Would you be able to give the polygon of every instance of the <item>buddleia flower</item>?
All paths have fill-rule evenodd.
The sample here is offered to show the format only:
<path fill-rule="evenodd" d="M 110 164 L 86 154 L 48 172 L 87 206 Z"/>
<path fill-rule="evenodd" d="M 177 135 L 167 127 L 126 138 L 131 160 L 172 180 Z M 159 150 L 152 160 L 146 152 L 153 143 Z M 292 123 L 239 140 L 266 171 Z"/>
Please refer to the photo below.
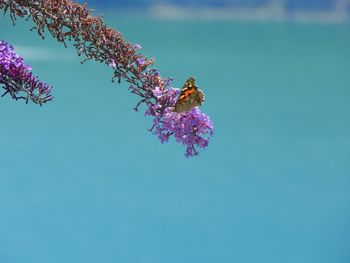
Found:
<path fill-rule="evenodd" d="M 15 100 L 24 99 L 26 102 L 31 101 L 37 104 L 41 105 L 53 99 L 51 92 L 51 87 L 45 83 L 40 81 L 37 77 L 32 74 L 31 70 L 31 66 L 25 64 L 23 58 L 16 54 L 13 46 L 8 43 L 4 41 L 0 41 L 0 85 L 5 91 L 2 95 L 2 97 L 8 94 Z"/>

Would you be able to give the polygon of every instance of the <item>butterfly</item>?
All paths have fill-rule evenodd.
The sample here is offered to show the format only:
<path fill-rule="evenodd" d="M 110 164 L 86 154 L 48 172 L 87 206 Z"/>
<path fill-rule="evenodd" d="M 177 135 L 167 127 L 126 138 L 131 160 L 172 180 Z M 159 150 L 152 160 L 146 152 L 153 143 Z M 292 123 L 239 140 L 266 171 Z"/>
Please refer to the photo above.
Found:
<path fill-rule="evenodd" d="M 204 101 L 204 93 L 196 86 L 194 77 L 190 77 L 186 82 L 183 87 L 181 91 L 180 95 L 175 105 L 174 112 L 180 113 L 189 111 L 196 107 L 201 105 Z"/>

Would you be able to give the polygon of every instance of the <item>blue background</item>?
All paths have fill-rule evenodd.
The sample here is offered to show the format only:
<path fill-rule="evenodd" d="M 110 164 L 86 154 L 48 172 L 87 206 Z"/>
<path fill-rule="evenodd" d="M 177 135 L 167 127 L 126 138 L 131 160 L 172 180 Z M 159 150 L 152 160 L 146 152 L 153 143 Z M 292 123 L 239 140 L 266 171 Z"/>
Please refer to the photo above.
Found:
<path fill-rule="evenodd" d="M 335 8 L 337 4 L 341 2 L 346 4 L 346 1 L 338 0 L 92 0 L 86 1 L 78 0 L 82 3 L 88 2 L 90 5 L 94 5 L 100 7 L 129 8 L 129 7 L 136 8 L 142 8 L 160 4 L 165 5 L 187 6 L 208 7 L 222 7 L 229 6 L 250 8 L 255 7 L 259 7 L 271 4 L 275 4 L 277 3 L 285 7 L 289 10 L 301 9 L 310 10 L 325 10 Z"/>
<path fill-rule="evenodd" d="M 350 64 L 350 28 L 346 25 L 202 21 L 170 21 L 107 15 L 106 22 L 121 31 L 128 41 L 142 44 L 144 55 L 156 58 L 156 66 L 163 76 L 175 77 L 174 86 L 181 87 L 187 76 L 194 75 L 207 97 L 202 109 L 214 120 L 215 134 L 207 150 L 201 152 L 199 157 L 188 159 L 184 157 L 184 147 L 173 141 L 163 145 L 147 131 L 151 124 L 151 119 L 133 111 L 137 98 L 129 93 L 126 84 L 111 83 L 112 69 L 94 62 L 81 65 L 72 48 L 66 49 L 48 36 L 44 42 L 30 30 L 32 23 L 20 21 L 13 27 L 9 18 L 0 18 L 0 36 L 14 45 L 33 67 L 33 72 L 54 86 L 55 100 L 42 107 L 14 101 L 9 97 L 1 98 L 0 165 L 0 263 L 69 262 L 186 262 L 295 263 L 350 263 Z"/>

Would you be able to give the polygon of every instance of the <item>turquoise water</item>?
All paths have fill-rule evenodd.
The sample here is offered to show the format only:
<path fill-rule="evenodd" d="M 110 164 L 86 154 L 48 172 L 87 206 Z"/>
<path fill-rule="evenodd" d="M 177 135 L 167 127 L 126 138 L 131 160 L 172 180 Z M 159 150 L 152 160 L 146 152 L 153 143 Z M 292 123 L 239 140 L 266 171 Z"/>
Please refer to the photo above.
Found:
<path fill-rule="evenodd" d="M 174 85 L 180 87 L 187 76 L 194 75 L 207 98 L 202 108 L 215 122 L 215 134 L 207 150 L 201 152 L 199 157 L 190 159 L 184 157 L 184 147 L 173 142 L 163 145 L 147 131 L 152 120 L 132 110 L 138 99 L 127 92 L 127 84 L 119 85 L 110 82 L 111 69 L 92 61 L 81 66 L 73 50 L 64 48 L 49 37 L 44 42 L 33 32 L 28 31 L 32 24 L 21 22 L 14 28 L 8 18 L 0 17 L 0 38 L 12 42 L 41 78 L 54 86 L 54 101 L 42 107 L 13 101 L 8 97 L 0 98 L 1 125 L 0 139 L 0 262 L 12 263 L 65 262 L 186 262 L 295 263 L 325 262 L 348 263 L 350 259 L 350 32 L 349 26 L 331 25 L 190 21 L 163 21 L 106 18 L 109 24 L 118 28 L 129 41 L 142 44 L 144 55 L 156 58 L 156 66 L 164 76 L 175 77 Z"/>

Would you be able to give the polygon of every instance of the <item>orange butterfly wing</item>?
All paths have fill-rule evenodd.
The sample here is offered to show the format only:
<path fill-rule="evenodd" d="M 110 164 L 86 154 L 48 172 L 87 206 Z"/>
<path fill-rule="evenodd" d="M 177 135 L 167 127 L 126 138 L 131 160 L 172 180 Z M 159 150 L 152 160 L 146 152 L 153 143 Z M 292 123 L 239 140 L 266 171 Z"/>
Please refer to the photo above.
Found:
<path fill-rule="evenodd" d="M 175 112 L 180 113 L 188 111 L 196 107 L 201 105 L 204 100 L 204 95 L 202 91 L 198 89 L 198 88 L 195 83 L 195 79 L 191 76 L 186 82 L 183 87 L 179 97 L 175 105 Z"/>

